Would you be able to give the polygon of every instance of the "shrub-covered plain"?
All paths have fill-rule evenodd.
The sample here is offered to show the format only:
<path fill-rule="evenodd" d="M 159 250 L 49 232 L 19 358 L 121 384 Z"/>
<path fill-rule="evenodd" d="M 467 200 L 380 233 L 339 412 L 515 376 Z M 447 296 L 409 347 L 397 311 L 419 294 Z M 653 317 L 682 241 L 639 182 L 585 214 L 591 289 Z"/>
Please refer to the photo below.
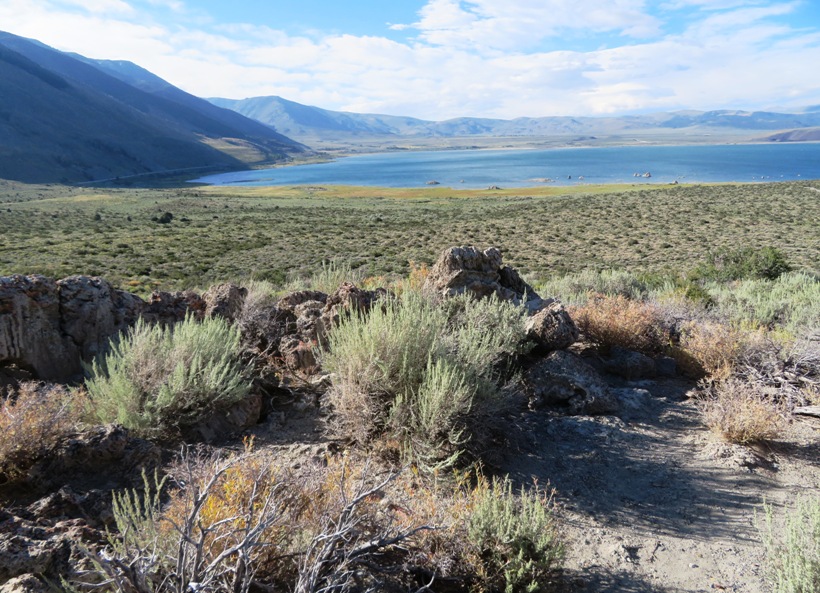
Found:
<path fill-rule="evenodd" d="M 290 277 L 302 277 L 320 269 L 323 261 L 339 260 L 354 269 L 365 266 L 369 275 L 408 274 L 411 262 L 431 264 L 442 250 L 453 245 L 495 245 L 505 254 L 505 261 L 522 272 L 545 278 L 583 270 L 621 269 L 632 273 L 683 272 L 692 268 L 720 249 L 775 247 L 795 269 L 820 271 L 820 204 L 812 182 L 731 185 L 623 186 L 456 191 L 445 188 L 402 190 L 376 188 L 271 188 L 99 189 L 52 186 L 29 186 L 4 182 L 0 189 L 0 274 L 39 273 L 60 278 L 75 273 L 102 275 L 119 286 L 139 292 L 202 286 L 231 279 L 252 278 L 282 284 Z M 167 212 L 174 216 L 167 225 L 152 221 Z"/>

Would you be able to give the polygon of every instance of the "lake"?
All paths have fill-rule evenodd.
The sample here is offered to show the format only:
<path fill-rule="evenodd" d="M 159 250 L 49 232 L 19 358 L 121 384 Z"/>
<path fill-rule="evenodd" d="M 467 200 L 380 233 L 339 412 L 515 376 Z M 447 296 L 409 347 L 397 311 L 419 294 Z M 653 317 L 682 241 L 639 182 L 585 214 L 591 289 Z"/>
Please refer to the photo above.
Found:
<path fill-rule="evenodd" d="M 326 184 L 397 187 L 422 187 L 433 181 L 452 188 L 513 187 L 528 187 L 551 184 L 562 185 L 620 183 L 727 182 L 781 181 L 820 178 L 820 143 L 801 143 L 779 144 L 760 144 L 675 146 L 640 146 L 530 150 L 451 150 L 414 152 L 408 151 L 351 156 L 324 163 L 228 173 L 204 177 L 194 181 L 217 185 L 245 186 L 322 185 Z"/>

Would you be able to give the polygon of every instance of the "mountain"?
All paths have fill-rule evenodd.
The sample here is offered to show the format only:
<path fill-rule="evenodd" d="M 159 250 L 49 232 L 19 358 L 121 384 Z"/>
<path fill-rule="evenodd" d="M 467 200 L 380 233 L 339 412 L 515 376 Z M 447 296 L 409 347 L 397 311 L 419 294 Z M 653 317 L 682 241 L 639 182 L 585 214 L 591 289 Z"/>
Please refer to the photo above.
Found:
<path fill-rule="evenodd" d="M 31 182 L 79 182 L 178 170 L 235 169 L 287 159 L 289 155 L 305 151 L 306 147 L 278 133 L 268 126 L 189 94 L 130 62 L 97 61 L 55 50 L 36 41 L 0 32 L 0 178 Z"/>
<path fill-rule="evenodd" d="M 803 129 L 789 130 L 761 138 L 762 141 L 783 142 L 815 142 L 820 141 L 820 128 L 809 128 Z"/>
<path fill-rule="evenodd" d="M 684 111 L 613 117 L 524 117 L 511 120 L 464 117 L 437 122 L 406 117 L 331 111 L 297 103 L 275 96 L 235 100 L 220 98 L 209 99 L 213 104 L 227 108 L 271 126 L 283 133 L 309 144 L 324 141 L 353 141 L 364 138 L 410 138 L 439 137 L 580 136 L 584 137 L 631 134 L 663 134 L 667 136 L 695 131 L 707 134 L 711 132 L 748 136 L 760 131 L 777 131 L 820 126 L 820 111 L 815 107 L 808 107 L 799 113 L 753 112 L 727 110 L 715 111 Z"/>

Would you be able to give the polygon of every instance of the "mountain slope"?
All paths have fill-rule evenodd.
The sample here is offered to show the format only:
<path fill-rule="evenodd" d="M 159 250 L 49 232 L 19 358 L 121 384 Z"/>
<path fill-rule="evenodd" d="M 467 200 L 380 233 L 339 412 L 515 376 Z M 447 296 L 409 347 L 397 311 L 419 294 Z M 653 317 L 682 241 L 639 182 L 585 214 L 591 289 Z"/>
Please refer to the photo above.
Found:
<path fill-rule="evenodd" d="M 721 131 L 742 134 L 763 131 L 777 131 L 820 126 L 820 112 L 810 107 L 798 114 L 766 112 L 720 111 L 685 111 L 614 117 L 525 117 L 509 120 L 465 117 L 435 122 L 406 117 L 330 111 L 293 102 L 274 96 L 234 100 L 218 98 L 208 99 L 216 105 L 228 108 L 273 127 L 283 133 L 305 142 L 354 140 L 358 138 L 442 137 L 614 135 L 651 132 L 673 134 L 689 131 Z"/>
<path fill-rule="evenodd" d="M 37 42 L 0 32 L 0 177 L 31 182 L 77 182 L 182 169 L 243 168 L 254 163 L 280 160 L 305 148 L 263 125 L 189 95 L 145 71 L 144 79 L 153 81 L 153 88 L 138 88 L 102 67 L 55 50 Z"/>

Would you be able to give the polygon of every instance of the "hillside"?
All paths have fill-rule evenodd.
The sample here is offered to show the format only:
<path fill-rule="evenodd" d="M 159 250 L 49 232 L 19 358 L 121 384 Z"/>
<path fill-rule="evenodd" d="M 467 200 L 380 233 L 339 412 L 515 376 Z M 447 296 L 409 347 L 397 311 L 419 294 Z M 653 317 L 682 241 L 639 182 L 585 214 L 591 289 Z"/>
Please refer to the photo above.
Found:
<path fill-rule="evenodd" d="M 275 96 L 235 100 L 219 98 L 209 99 L 213 104 L 230 109 L 271 126 L 283 133 L 308 143 L 320 141 L 337 141 L 381 137 L 385 140 L 401 138 L 423 138 L 541 136 L 589 137 L 594 136 L 642 135 L 687 138 L 696 133 L 708 139 L 714 135 L 735 137 L 750 140 L 762 131 L 778 131 L 820 126 L 820 109 L 808 108 L 801 113 L 749 112 L 728 110 L 714 111 L 679 111 L 615 117 L 522 117 L 511 120 L 463 117 L 441 121 L 433 121 L 386 115 L 337 112 L 300 104 Z"/>
<path fill-rule="evenodd" d="M 280 161 L 307 148 L 263 125 L 186 93 L 133 64 L 121 62 L 93 62 L 79 56 L 62 53 L 37 42 L 5 33 L 0 35 L 0 178 L 32 182 L 78 182 L 177 170 L 245 168 L 250 165 Z"/>

